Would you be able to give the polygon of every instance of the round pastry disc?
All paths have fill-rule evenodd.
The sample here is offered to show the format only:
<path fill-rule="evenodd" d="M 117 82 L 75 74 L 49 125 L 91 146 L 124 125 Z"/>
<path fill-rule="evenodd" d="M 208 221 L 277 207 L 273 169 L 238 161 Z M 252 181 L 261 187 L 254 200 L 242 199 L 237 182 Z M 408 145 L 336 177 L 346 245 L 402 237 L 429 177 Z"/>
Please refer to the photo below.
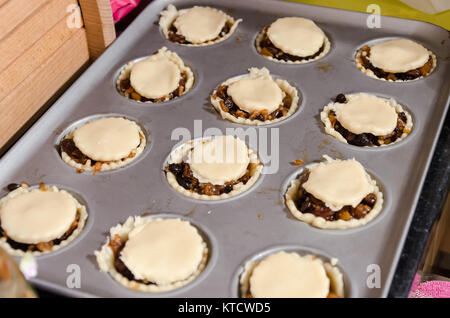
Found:
<path fill-rule="evenodd" d="M 233 83 L 228 86 L 227 93 L 240 108 L 250 113 L 257 111 L 267 110 L 269 114 L 276 110 L 282 102 L 283 97 L 283 93 L 278 84 L 269 77 L 259 77 L 255 78 L 243 78 Z"/>
<path fill-rule="evenodd" d="M 34 244 L 51 241 L 60 237 L 68 230 L 75 219 L 77 209 L 75 199 L 65 192 L 59 192 L 34 190 L 16 196 L 6 201 L 4 205 L 0 207 L 0 218 L 2 227 L 10 238 L 18 242 L 28 244 Z"/>
<path fill-rule="evenodd" d="M 130 84 L 139 94 L 147 98 L 162 98 L 175 90 L 179 85 L 181 77 L 180 71 L 178 66 L 170 60 L 163 58 L 153 59 L 149 58 L 138 62 L 133 65 L 130 74 Z"/>
<path fill-rule="evenodd" d="M 182 14 L 175 20 L 174 25 L 177 29 L 177 32 L 184 36 L 186 40 L 192 43 L 203 43 L 207 41 L 215 39 L 220 33 L 226 22 L 227 18 L 223 12 L 209 7 L 193 7 Z"/>
<path fill-rule="evenodd" d="M 373 45 L 370 49 L 370 54 L 369 59 L 373 66 L 380 68 L 385 71 L 395 73 L 401 73 L 422 67 L 429 59 L 429 53 L 427 49 L 418 43 L 408 39 L 399 39 L 397 40 L 388 41 Z"/>
<path fill-rule="evenodd" d="M 330 281 L 326 274 L 322 261 L 318 259 L 314 259 L 310 256 L 302 257 L 295 253 L 287 253 L 282 251 L 275 254 L 270 255 L 255 266 L 250 278 L 250 288 L 251 294 L 255 298 L 324 298 L 328 296 L 330 287 Z"/>
<path fill-rule="evenodd" d="M 130 154 L 132 150 L 136 149 L 140 143 L 140 139 L 138 126 L 134 122 L 127 119 L 121 118 L 108 117 L 99 119 L 88 123 L 74 130 L 73 135 L 73 141 L 83 154 L 96 161 L 113 161 L 125 158 Z"/>
<path fill-rule="evenodd" d="M 393 132 L 397 124 L 397 120 L 398 116 L 394 107 L 390 105 L 388 100 L 371 95 L 366 94 L 362 94 L 354 96 L 345 103 L 335 103 L 337 119 L 342 125 L 345 128 L 351 132 L 356 134 L 371 133 L 377 136 L 382 136 Z"/>
<path fill-rule="evenodd" d="M 232 136 L 220 136 L 197 145 L 192 150 L 188 161 L 193 172 L 198 179 L 202 182 L 210 182 L 214 184 L 222 184 L 228 181 L 236 180 L 245 174 L 250 160 L 248 156 L 248 149 L 243 141 Z"/>
<path fill-rule="evenodd" d="M 267 35 L 273 44 L 284 52 L 297 56 L 304 57 L 312 56 L 320 50 L 324 43 L 325 37 L 323 32 L 312 20 L 296 17 L 288 17 L 284 18 L 281 18 L 272 23 L 267 31 Z"/>
<path fill-rule="evenodd" d="M 136 228 L 130 232 L 120 257 L 130 271 L 132 272 L 136 279 L 144 279 L 159 285 L 165 285 L 186 279 L 196 271 L 202 259 L 204 250 L 203 241 L 196 228 L 192 226 L 189 222 L 178 219 L 156 219 Z"/>

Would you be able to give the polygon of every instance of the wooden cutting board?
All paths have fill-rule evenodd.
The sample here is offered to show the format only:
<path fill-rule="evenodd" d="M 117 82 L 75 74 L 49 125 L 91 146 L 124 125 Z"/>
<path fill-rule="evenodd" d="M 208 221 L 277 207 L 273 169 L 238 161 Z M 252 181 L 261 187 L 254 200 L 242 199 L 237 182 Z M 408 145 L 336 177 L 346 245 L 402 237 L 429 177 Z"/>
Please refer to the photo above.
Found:
<path fill-rule="evenodd" d="M 115 32 L 109 0 L 0 0 L 0 155 L 6 151 L 35 120 L 34 116 L 37 112 L 41 113 L 50 106 L 48 102 L 83 67 L 100 55 L 115 38 Z"/>

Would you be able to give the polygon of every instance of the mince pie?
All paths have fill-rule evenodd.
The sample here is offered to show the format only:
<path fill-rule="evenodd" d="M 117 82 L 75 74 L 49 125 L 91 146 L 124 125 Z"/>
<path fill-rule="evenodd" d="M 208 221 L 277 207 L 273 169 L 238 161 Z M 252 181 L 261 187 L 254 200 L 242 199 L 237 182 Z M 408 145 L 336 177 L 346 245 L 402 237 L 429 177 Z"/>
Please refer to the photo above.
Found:
<path fill-rule="evenodd" d="M 248 262 L 245 266 L 244 271 L 240 278 L 240 296 L 246 298 L 340 298 L 344 297 L 344 287 L 343 276 L 339 269 L 335 266 L 337 260 L 333 259 L 331 263 L 325 262 L 321 259 L 315 256 L 310 254 L 302 256 L 295 252 L 280 251 L 265 257 L 261 260 Z"/>
<path fill-rule="evenodd" d="M 187 9 L 177 10 L 174 5 L 169 5 L 165 11 L 161 12 L 161 16 L 159 24 L 164 35 L 167 39 L 173 42 L 188 46 L 202 46 L 211 45 L 223 41 L 231 36 L 242 19 L 236 20 L 222 11 L 211 7 L 197 6 Z"/>
<path fill-rule="evenodd" d="M 360 163 L 354 159 L 343 160 L 333 159 L 325 155 L 326 162 L 306 166 L 296 179 L 290 183 L 285 196 L 287 206 L 294 217 L 315 227 L 331 229 L 343 229 L 361 226 L 372 220 L 380 213 L 383 203 L 383 195 L 376 183 L 368 174 Z"/>
<path fill-rule="evenodd" d="M 60 143 L 60 149 L 62 160 L 72 167 L 77 168 L 79 172 L 88 171 L 96 172 L 110 170 L 125 166 L 133 161 L 141 155 L 146 145 L 146 137 L 140 126 L 133 121 L 122 117 L 105 117 L 88 122 L 75 129 L 63 138 Z"/>
<path fill-rule="evenodd" d="M 170 156 L 165 170 L 168 183 L 178 192 L 186 196 L 197 199 L 206 200 L 219 200 L 229 198 L 244 192 L 254 185 L 261 173 L 262 165 L 257 156 L 252 150 L 248 148 L 244 141 L 232 136 L 213 137 L 196 139 L 188 142 L 173 151 Z"/>
<path fill-rule="evenodd" d="M 330 42 L 325 34 L 312 20 L 298 17 L 285 17 L 278 19 L 269 26 L 264 27 L 256 39 L 256 48 L 258 52 L 265 57 L 275 62 L 295 64 L 306 63 L 320 59 L 328 53 L 330 49 Z"/>
<path fill-rule="evenodd" d="M 215 89 L 210 97 L 212 105 L 220 113 L 221 117 L 233 122 L 250 125 L 262 125 L 269 124 L 281 121 L 293 115 L 298 108 L 299 102 L 299 95 L 297 89 L 284 80 L 280 79 L 274 79 L 266 68 L 259 69 L 250 67 L 248 75 L 238 76 L 228 79 Z"/>
<path fill-rule="evenodd" d="M 43 183 L 37 188 L 31 189 L 24 183 L 4 197 L 0 199 L 0 246 L 12 255 L 19 256 L 29 253 L 36 255 L 52 252 L 66 246 L 78 236 L 84 227 L 88 216 L 86 207 L 67 191 L 59 189 L 55 186 L 47 186 Z"/>
<path fill-rule="evenodd" d="M 131 61 L 123 67 L 117 79 L 117 88 L 120 94 L 128 98 L 139 102 L 150 103 L 159 103 L 180 97 L 192 88 L 194 81 L 194 75 L 190 67 L 186 66 L 181 58 L 175 53 L 170 51 L 163 47 L 158 52 L 151 56 L 137 61 Z"/>
<path fill-rule="evenodd" d="M 398 82 L 411 81 L 427 76 L 433 71 L 436 66 L 436 57 L 433 53 L 417 42 L 407 39 L 396 39 L 375 44 L 371 46 L 366 45 L 359 49 L 356 54 L 356 65 L 362 72 L 371 77 L 382 80 Z"/>
<path fill-rule="evenodd" d="M 114 279 L 124 286 L 130 289 L 145 292 L 162 292 L 175 289 L 187 284 L 196 278 L 204 269 L 208 260 L 208 248 L 198 230 L 187 221 L 176 218 L 155 218 L 149 217 L 145 218 L 137 216 L 128 218 L 124 224 L 120 224 L 110 229 L 110 235 L 100 251 L 94 252 L 101 271 L 109 273 Z"/>
<path fill-rule="evenodd" d="M 323 110 L 320 115 L 321 119 L 325 126 L 325 131 L 332 136 L 345 143 L 357 146 L 377 147 L 396 143 L 405 138 L 410 134 L 413 126 L 412 117 L 405 109 L 393 99 L 389 99 L 363 93 L 347 94 L 349 95 L 340 94 L 336 97 L 335 102 L 329 103 Z"/>

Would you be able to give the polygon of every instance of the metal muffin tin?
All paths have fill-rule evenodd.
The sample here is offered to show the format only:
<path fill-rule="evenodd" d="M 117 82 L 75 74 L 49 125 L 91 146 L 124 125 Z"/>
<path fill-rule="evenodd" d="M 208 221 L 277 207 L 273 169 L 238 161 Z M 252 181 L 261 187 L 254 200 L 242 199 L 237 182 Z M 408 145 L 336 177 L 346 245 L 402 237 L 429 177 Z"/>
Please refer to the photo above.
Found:
<path fill-rule="evenodd" d="M 321 257 L 339 259 L 338 266 L 344 274 L 347 297 L 379 297 L 387 294 L 449 102 L 448 61 L 449 43 L 447 30 L 426 23 L 382 16 L 380 30 L 365 27 L 368 14 L 275 1 L 177 1 L 155 0 L 115 42 L 38 121 L 0 161 L 0 180 L 2 185 L 24 181 L 32 185 L 43 182 L 67 189 L 80 196 L 87 205 L 89 216 L 85 229 L 75 241 L 54 253 L 37 257 L 40 273 L 32 281 L 38 285 L 58 293 L 72 296 L 141 297 L 238 297 L 238 276 L 245 261 L 256 258 L 262 253 L 283 248 L 308 253 L 313 252 Z M 241 196 L 222 202 L 208 202 L 189 199 L 173 190 L 167 183 L 162 168 L 172 148 L 179 141 L 171 140 L 171 132 L 178 127 L 186 127 L 193 135 L 194 120 L 202 119 L 203 129 L 216 126 L 224 132 L 227 127 L 249 127 L 222 120 L 209 103 L 209 96 L 215 87 L 230 77 L 247 73 L 249 67 L 267 67 L 273 75 L 280 76 L 299 89 L 302 98 L 299 110 L 290 119 L 256 130 L 270 128 L 279 128 L 280 165 L 277 173 L 263 176 L 258 184 Z M 105 273 L 100 272 L 93 253 L 103 244 L 111 227 L 143 212 L 151 214 L 168 213 L 190 219 L 208 238 L 212 255 L 204 273 L 200 277 L 181 289 L 159 294 L 143 293 L 126 289 Z M 294 219 L 284 204 L 283 196 L 287 182 L 297 174 L 299 169 L 290 163 L 295 159 L 302 157 L 306 164 L 320 159 L 323 154 L 345 158 L 355 157 L 379 183 L 384 193 L 384 208 L 377 218 L 363 227 L 346 230 L 320 230 Z M 394 98 L 412 113 L 414 121 L 413 131 L 405 140 L 394 145 L 377 149 L 357 147 L 345 144 L 326 134 L 319 117 L 320 110 L 338 93 L 367 92 Z M 138 121 L 148 135 L 148 149 L 134 162 L 123 168 L 94 175 L 87 173 L 78 174 L 61 160 L 56 145 L 69 128 L 87 118 L 100 115 L 121 115 Z M 196 77 L 194 87 L 182 97 L 161 104 L 145 104 L 126 99 L 116 91 L 116 78 L 121 67 L 131 60 L 152 54 L 163 46 L 176 52 L 193 70 Z M 388 37 L 407 37 L 422 43 L 437 55 L 437 68 L 427 78 L 405 83 L 391 83 L 370 78 L 357 69 L 354 62 L 355 50 L 367 42 Z M 264 26 L 283 16 L 300 16 L 313 19 L 325 31 L 332 44 L 330 52 L 320 60 L 300 65 L 287 65 L 271 62 L 257 53 L 254 44 L 256 36 Z M 235 33 L 223 43 L 204 47 L 186 47 L 166 40 L 157 26 L 159 14 L 170 2 L 180 9 L 196 5 L 210 5 L 229 12 L 234 18 L 244 18 Z M 380 266 L 380 288 L 368 288 L 366 283 L 370 263 Z M 66 281 L 71 274 L 69 264 L 77 264 L 80 269 L 80 288 L 67 288 Z M 7 195 L 6 189 L 2 188 L 0 196 Z"/>

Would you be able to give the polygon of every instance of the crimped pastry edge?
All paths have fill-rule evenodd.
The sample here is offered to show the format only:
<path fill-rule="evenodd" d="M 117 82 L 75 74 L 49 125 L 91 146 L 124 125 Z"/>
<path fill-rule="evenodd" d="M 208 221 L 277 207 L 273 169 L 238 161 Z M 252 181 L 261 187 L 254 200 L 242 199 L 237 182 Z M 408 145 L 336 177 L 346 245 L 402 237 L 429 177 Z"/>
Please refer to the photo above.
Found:
<path fill-rule="evenodd" d="M 279 79 L 273 79 L 276 83 L 284 93 L 289 95 L 291 98 L 291 106 L 288 111 L 286 115 L 272 120 L 268 120 L 263 122 L 258 120 L 245 118 L 238 118 L 234 116 L 227 112 L 224 112 L 220 106 L 221 97 L 220 99 L 216 94 L 217 90 L 217 86 L 211 95 L 210 98 L 211 103 L 216 110 L 220 114 L 222 118 L 230 121 L 235 123 L 249 125 L 267 125 L 282 121 L 293 115 L 297 110 L 299 106 L 299 94 L 297 89 L 285 80 Z M 241 75 L 230 78 L 220 84 L 219 86 L 225 85 L 229 85 L 241 79 L 248 77 L 262 75 L 270 75 L 269 71 L 265 67 L 260 69 L 254 68 L 249 68 L 249 74 Z M 214 94 L 217 98 L 212 98 Z"/>
<path fill-rule="evenodd" d="M 303 213 L 296 207 L 295 201 L 300 184 L 300 180 L 299 177 L 309 168 L 318 164 L 319 163 L 312 163 L 299 170 L 299 173 L 295 179 L 291 181 L 284 196 L 286 205 L 293 216 L 299 220 L 318 228 L 325 229 L 348 229 L 362 226 L 368 223 L 378 216 L 382 209 L 384 200 L 383 199 L 383 194 L 379 188 L 375 180 L 366 172 L 366 176 L 373 188 L 373 192 L 377 198 L 375 205 L 369 213 L 360 219 L 355 219 L 353 218 L 347 221 L 341 220 L 328 221 L 311 213 Z M 326 155 L 327 160 L 333 160 Z"/>
<path fill-rule="evenodd" d="M 99 171 L 105 171 L 117 169 L 125 166 L 129 164 L 138 158 L 143 152 L 147 144 L 146 136 L 141 127 L 137 123 L 132 120 L 125 118 L 135 124 L 139 132 L 140 136 L 142 136 L 141 141 L 138 147 L 132 150 L 136 154 L 131 158 L 127 158 L 114 161 L 108 162 L 103 163 Z M 79 170 L 83 171 L 94 171 L 94 167 L 91 163 L 90 159 L 87 160 L 85 164 L 78 163 L 73 159 L 65 152 L 61 150 L 61 157 L 64 162 L 68 165 Z M 71 139 L 73 135 L 74 129 L 69 134 L 65 136 L 62 140 L 67 139 Z M 94 121 L 98 119 L 92 120 Z M 85 124 L 89 122 L 83 123 Z"/>
<path fill-rule="evenodd" d="M 250 160 L 250 171 L 251 177 L 245 185 L 240 183 L 235 185 L 234 186 L 232 191 L 228 193 L 224 193 L 220 195 L 208 195 L 200 194 L 187 190 L 179 185 L 174 174 L 168 170 L 166 173 L 166 177 L 170 186 L 180 193 L 188 197 L 196 199 L 209 201 L 218 200 L 222 200 L 237 196 L 251 188 L 256 182 L 260 176 L 263 167 L 256 153 L 251 149 L 247 147 Z M 176 163 L 181 163 L 183 159 L 195 145 L 210 139 L 211 137 L 206 138 L 201 138 L 189 141 L 177 148 L 171 153 L 167 164 Z"/>
<path fill-rule="evenodd" d="M 314 255 L 310 254 L 301 255 L 294 251 L 284 251 L 290 253 L 295 253 L 302 257 L 307 257 L 311 258 L 315 257 L 321 260 L 327 275 L 330 280 L 330 291 L 334 293 L 340 297 L 345 297 L 343 275 L 333 260 L 330 262 L 325 262 L 320 258 Z M 246 262 L 244 266 L 244 270 L 240 276 L 239 281 L 239 287 L 240 297 L 243 297 L 249 293 L 249 281 L 254 268 L 258 265 L 260 261 L 272 254 L 279 252 L 279 250 L 270 254 L 259 260 L 255 260 Z"/>
<path fill-rule="evenodd" d="M 331 102 L 327 105 L 326 105 L 320 115 L 321 120 L 325 126 L 325 132 L 330 135 L 334 137 L 340 141 L 346 143 L 348 143 L 346 139 L 337 131 L 333 128 L 329 119 L 328 114 L 330 110 L 335 111 L 335 105 L 338 103 Z M 412 117 L 409 112 L 404 109 L 395 99 L 391 98 L 383 98 L 393 107 L 394 107 L 397 113 L 404 112 L 407 118 L 407 122 L 405 128 L 411 132 L 413 127 L 413 122 Z M 392 142 L 388 144 L 383 144 L 379 146 L 363 146 L 367 148 L 371 148 L 384 147 L 389 146 L 399 142 L 407 137 L 410 134 L 403 133 L 401 137 Z M 345 94 L 346 98 L 362 94 L 365 93 L 357 93 L 355 94 Z M 371 96 L 379 97 L 375 95 Z"/>
<path fill-rule="evenodd" d="M 194 74 L 192 70 L 189 66 L 185 65 L 184 61 L 178 56 L 178 54 L 169 50 L 165 47 L 161 47 L 156 53 L 150 56 L 156 55 L 160 55 L 166 58 L 172 62 L 176 64 L 180 71 L 180 72 L 184 72 L 187 74 L 186 77 L 187 79 L 185 84 L 185 88 L 182 95 L 174 98 L 165 100 L 165 102 L 170 100 L 174 100 L 181 97 L 187 93 L 192 87 L 195 79 Z M 120 83 L 122 80 L 130 77 L 130 73 L 133 65 L 138 61 L 134 60 L 129 62 L 121 69 L 116 81 L 116 87 L 119 93 L 119 94 L 132 100 L 134 100 L 126 93 L 122 93 L 120 89 Z M 155 103 L 151 101 L 144 101 L 146 102 L 139 101 L 135 102 L 150 104 L 159 104 L 163 102 L 159 102 Z"/>
<path fill-rule="evenodd" d="M 114 253 L 109 245 L 111 238 L 117 234 L 124 240 L 128 240 L 128 235 L 135 227 L 157 220 L 161 220 L 166 218 L 140 217 L 142 216 L 131 216 L 122 224 L 118 224 L 110 229 L 110 231 L 105 243 L 100 250 L 94 252 L 100 269 L 100 271 L 107 273 L 116 281 L 125 287 L 129 289 L 144 292 L 154 293 L 165 292 L 177 289 L 189 283 L 199 276 L 206 266 L 209 256 L 208 246 L 204 241 L 202 242 L 204 250 L 202 259 L 196 271 L 192 273 L 189 277 L 184 280 L 165 285 L 148 285 L 140 283 L 136 281 L 131 281 L 119 273 L 115 268 L 114 263 L 115 257 Z"/>
<path fill-rule="evenodd" d="M 179 15 L 190 9 L 177 10 L 174 5 L 170 4 L 167 9 L 161 12 L 161 17 L 159 21 L 159 25 L 166 39 L 169 40 L 168 32 L 170 27 Z M 234 18 L 226 14 L 222 11 L 208 6 L 205 6 L 211 9 L 222 12 L 226 16 L 227 22 L 232 24 L 232 26 L 227 34 L 214 41 L 208 41 L 204 43 L 196 44 L 187 44 L 177 43 L 177 44 L 185 46 L 195 47 L 199 47 L 213 45 L 224 41 L 230 37 L 234 33 L 242 19 L 234 20 Z M 197 5 L 193 7 L 198 7 Z"/>
<path fill-rule="evenodd" d="M 22 256 L 26 254 L 30 254 L 34 256 L 37 256 L 50 253 L 60 249 L 66 246 L 76 238 L 81 233 L 85 226 L 88 215 L 86 207 L 83 205 L 71 194 L 68 191 L 60 189 L 55 186 L 49 186 L 46 191 L 59 192 L 64 192 L 70 195 L 73 199 L 75 203 L 79 216 L 79 221 L 77 227 L 68 238 L 62 241 L 57 245 L 53 245 L 52 250 L 45 251 L 41 251 L 25 252 L 19 249 L 14 249 L 7 241 L 5 237 L 0 237 L 0 246 L 7 251 L 10 255 L 17 256 Z M 7 195 L 0 199 L 0 208 L 8 200 L 25 193 L 35 191 L 43 191 L 38 188 L 29 189 L 23 186 L 11 192 Z"/>

